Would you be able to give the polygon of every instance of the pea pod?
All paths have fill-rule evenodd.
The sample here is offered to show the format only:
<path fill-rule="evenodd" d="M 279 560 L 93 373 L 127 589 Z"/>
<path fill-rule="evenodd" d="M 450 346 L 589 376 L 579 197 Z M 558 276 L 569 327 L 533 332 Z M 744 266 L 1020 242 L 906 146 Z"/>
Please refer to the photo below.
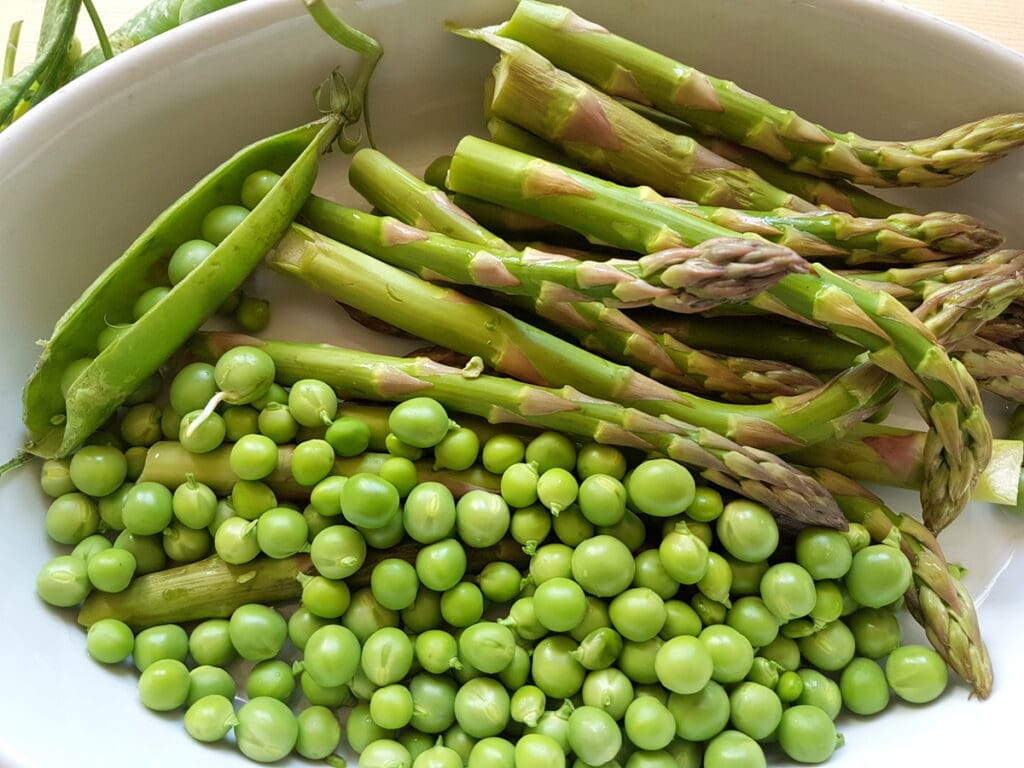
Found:
<path fill-rule="evenodd" d="M 309 193 L 315 179 L 319 155 L 327 150 L 340 131 L 340 120 L 333 116 L 254 143 L 228 160 L 165 210 L 115 263 L 111 264 L 60 318 L 23 392 L 23 418 L 31 439 L 25 450 L 43 458 L 66 457 L 111 416 L 124 399 L 152 374 L 202 325 L 243 281 L 285 231 Z M 166 266 L 166 258 L 181 243 L 198 235 L 203 217 L 216 206 L 238 202 L 242 183 L 250 173 L 267 168 L 283 174 L 268 194 L 195 270 L 174 286 L 162 300 L 94 358 L 69 386 L 66 398 L 61 393 L 61 377 L 70 362 L 95 355 L 98 334 L 110 323 L 130 321 L 132 304 Z"/>

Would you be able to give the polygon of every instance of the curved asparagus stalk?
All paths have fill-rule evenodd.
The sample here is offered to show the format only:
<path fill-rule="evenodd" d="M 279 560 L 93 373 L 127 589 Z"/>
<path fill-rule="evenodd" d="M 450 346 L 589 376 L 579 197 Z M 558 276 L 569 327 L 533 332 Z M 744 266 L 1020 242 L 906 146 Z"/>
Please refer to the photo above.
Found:
<path fill-rule="evenodd" d="M 992 116 L 951 129 L 936 137 L 912 141 L 873 141 L 851 133 L 837 133 L 810 122 L 793 111 L 780 108 L 728 82 L 710 76 L 614 34 L 566 8 L 528 0 L 519 3 L 511 19 L 496 29 L 497 34 L 525 43 L 559 67 L 611 94 L 654 106 L 707 133 L 722 136 L 769 155 L 797 171 L 874 186 L 944 186 L 966 177 L 1024 143 L 1024 115 L 1018 113 Z"/>
<path fill-rule="evenodd" d="M 78 616 L 78 623 L 87 627 L 104 618 L 116 618 L 137 630 L 156 625 L 228 617 L 237 607 L 250 603 L 273 604 L 297 600 L 302 594 L 301 575 L 314 575 L 316 571 L 308 555 L 300 554 L 288 558 L 272 559 L 261 557 L 241 565 L 230 565 L 215 555 L 197 562 L 147 574 L 134 579 L 127 589 L 119 593 L 92 592 L 82 604 Z M 478 573 L 488 562 L 503 561 L 525 568 L 529 559 L 519 544 L 509 537 L 490 548 L 467 548 L 467 572 Z M 395 557 L 413 562 L 421 546 L 418 542 L 407 540 L 386 550 L 369 549 L 363 567 L 345 582 L 352 591 L 368 586 L 373 566 L 386 559 Z"/>
<path fill-rule="evenodd" d="M 483 31 L 458 30 L 458 34 L 487 42 L 503 52 L 494 70 L 495 83 L 489 107 L 492 115 L 510 122 L 554 145 L 582 167 L 628 184 L 647 184 L 663 194 L 685 198 L 710 205 L 762 209 L 782 207 L 798 210 L 815 210 L 813 204 L 771 186 L 752 171 L 715 155 L 692 139 L 665 130 L 569 74 L 552 66 L 548 60 L 523 44 Z"/>
<path fill-rule="evenodd" d="M 311 375 L 326 382 L 341 396 L 373 400 L 400 401 L 427 393 L 449 408 L 482 417 L 494 423 L 531 424 L 600 442 L 659 453 L 699 469 L 707 481 L 759 501 L 775 512 L 783 525 L 791 527 L 812 524 L 840 527 L 846 525 L 830 497 L 817 489 L 816 484 L 771 454 L 734 443 L 720 436 L 665 416 L 657 417 L 583 394 L 571 388 L 553 389 L 477 373 L 472 364 L 463 369 L 449 367 L 425 358 L 397 358 L 328 346 L 263 340 L 231 334 L 207 334 L 196 339 L 193 348 L 213 357 L 238 344 L 254 344 L 273 358 L 278 379 L 286 385 Z M 274 257 L 273 266 L 288 273 L 294 264 L 295 251 Z"/>
<path fill-rule="evenodd" d="M 885 218 L 898 213 L 910 212 L 906 208 L 893 204 L 843 180 L 829 180 L 796 171 L 764 154 L 719 137 L 702 134 L 687 124 L 650 106 L 623 99 L 623 104 L 666 130 L 692 138 L 714 153 L 754 171 L 769 183 L 816 205 L 851 214 L 871 218 Z"/>
<path fill-rule="evenodd" d="M 367 251 L 383 261 L 432 277 L 479 285 L 484 277 L 472 264 L 500 264 L 500 254 L 412 228 L 315 198 L 308 201 L 301 215 L 319 231 L 350 246 L 346 248 L 323 238 L 307 243 L 293 237 L 282 243 L 295 252 L 293 272 L 315 287 L 399 327 L 465 354 L 480 356 L 495 370 L 535 383 L 569 385 L 593 395 L 623 403 L 656 415 L 664 414 L 712 430 L 744 444 L 777 452 L 834 438 L 849 426 L 876 411 L 896 390 L 877 372 L 865 371 L 833 383 L 825 397 L 798 396 L 756 406 L 729 405 L 672 390 L 630 369 L 588 353 L 491 307 L 467 299 L 455 291 L 430 284 L 362 254 Z M 553 316 L 560 312 L 559 325 L 601 344 L 601 352 L 631 347 L 631 360 L 643 359 L 666 373 L 688 361 L 666 357 L 669 351 L 620 315 L 617 330 L 596 316 L 598 309 L 574 300 L 556 285 L 534 282 L 536 299 L 525 282 L 514 280 L 485 280 L 486 285 L 510 293 L 525 292 Z M 685 375 L 706 376 L 699 368 L 687 368 Z"/>
<path fill-rule="evenodd" d="M 921 495 L 931 524 L 942 526 L 955 518 L 965 504 L 991 450 L 991 434 L 975 384 L 959 362 L 950 359 L 926 326 L 893 298 L 881 292 L 866 291 L 819 265 L 813 265 L 814 275 L 790 274 L 750 302 L 752 306 L 821 326 L 868 350 L 871 361 L 921 393 L 920 411 L 934 428 L 937 450 Z M 676 245 L 689 245 L 722 235 L 722 229 L 661 201 L 654 192 L 623 187 L 467 136 L 458 144 L 447 178 L 449 188 L 555 221 L 590 236 L 646 254 Z"/>
<path fill-rule="evenodd" d="M 905 596 L 908 609 L 924 630 L 930 642 L 947 663 L 972 689 L 973 694 L 984 700 L 990 695 L 993 683 L 993 672 L 988 652 L 981 636 L 975 607 L 967 590 L 948 564 L 934 535 L 914 519 L 894 512 L 867 490 L 840 474 L 827 470 L 814 470 L 813 474 L 831 491 L 849 521 L 859 523 L 867 527 L 874 541 L 883 541 L 897 531 L 901 548 L 913 567 L 913 581 Z"/>

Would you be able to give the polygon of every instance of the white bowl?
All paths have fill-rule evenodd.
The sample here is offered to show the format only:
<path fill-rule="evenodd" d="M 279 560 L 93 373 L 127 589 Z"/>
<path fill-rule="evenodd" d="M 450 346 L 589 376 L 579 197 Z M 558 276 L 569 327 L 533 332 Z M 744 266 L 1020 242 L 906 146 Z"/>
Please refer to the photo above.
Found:
<path fill-rule="evenodd" d="M 0 232 L 4 273 L 0 286 L 6 349 L 0 387 L 0 453 L 11 456 L 22 439 L 19 391 L 38 354 L 35 340 L 46 337 L 60 313 L 110 260 L 118 256 L 153 217 L 207 171 L 246 143 L 313 117 L 310 95 L 315 85 L 339 62 L 352 61 L 316 28 L 297 0 L 251 0 L 141 46 L 67 87 L 0 136 Z M 783 103 L 823 123 L 882 138 L 920 137 L 986 114 L 1020 109 L 1024 59 L 988 40 L 890 3 L 861 0 L 764 0 L 718 4 L 693 0 L 576 0 L 578 11 L 624 34 Z M 0 560 L 6 590 L 1 606 L 0 766 L 221 766 L 250 764 L 228 747 L 201 747 L 185 734 L 178 715 L 155 716 L 138 704 L 133 673 L 105 669 L 87 659 L 82 632 L 67 613 L 46 609 L 33 594 L 38 566 L 58 552 L 42 531 L 46 501 L 36 487 L 35 469 L 26 468 L 4 478 L 0 486 L 4 523 Z M 840 722 L 847 741 L 830 763 L 837 766 L 925 763 L 932 766 L 1017 764 L 1019 714 L 1024 704 L 1024 661 L 1018 649 L 1024 630 L 1021 551 L 1024 521 L 1003 510 L 975 504 L 943 538 L 950 557 L 970 566 L 967 582 L 977 601 L 996 672 L 996 689 L 988 703 L 971 701 L 963 685 L 954 685 L 938 704 L 923 708 L 896 706 L 870 722 L 844 716 Z M 373 113 L 380 147 L 416 170 L 451 147 L 460 135 L 481 131 L 481 82 L 493 61 L 492 51 L 444 33 L 444 20 L 490 24 L 508 15 L 513 3 L 496 0 L 367 0 L 342 5 L 347 20 L 379 38 L 387 52 L 374 83 Z M 1024 244 L 1024 153 L 945 191 L 907 194 L 929 209 L 963 210 L 1001 227 L 1011 244 Z M 278 328 L 311 339 L 326 331 L 301 324 L 301 303 L 280 299 Z M 344 195 L 338 162 L 329 162 L 321 187 Z M 892 494 L 900 512 L 917 509 L 913 494 Z M 351 333 L 341 319 L 328 329 L 331 337 Z M 355 335 L 354 344 L 379 344 L 367 335 Z"/>

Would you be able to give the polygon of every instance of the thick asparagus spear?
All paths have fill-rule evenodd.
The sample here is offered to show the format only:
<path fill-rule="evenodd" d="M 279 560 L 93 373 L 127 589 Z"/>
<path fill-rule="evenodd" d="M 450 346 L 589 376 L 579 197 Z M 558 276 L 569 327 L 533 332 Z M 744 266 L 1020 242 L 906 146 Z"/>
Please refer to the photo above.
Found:
<path fill-rule="evenodd" d="M 196 338 L 194 349 L 203 355 L 217 356 L 231 347 L 247 343 L 257 345 L 274 360 L 278 380 L 287 385 L 311 375 L 330 384 L 340 396 L 389 401 L 403 400 L 427 393 L 447 407 L 486 418 L 493 423 L 531 424 L 600 442 L 647 451 L 655 451 L 699 469 L 702 476 L 716 484 L 765 504 L 789 527 L 812 524 L 840 527 L 846 525 L 829 495 L 817 489 L 816 484 L 770 453 L 738 445 L 716 434 L 666 417 L 660 418 L 585 395 L 569 387 L 554 389 L 528 384 L 516 380 L 479 374 L 472 364 L 463 369 L 446 366 L 425 358 L 397 358 L 321 345 L 260 340 L 232 334 L 209 334 Z M 292 234 L 281 243 L 271 263 L 285 273 L 297 270 L 304 280 L 301 261 L 318 258 Z"/>
<path fill-rule="evenodd" d="M 614 34 L 566 8 L 529 0 L 520 1 L 511 19 L 496 29 L 497 34 L 525 43 L 558 66 L 610 94 L 654 106 L 704 132 L 725 137 L 769 155 L 797 171 L 874 186 L 944 186 L 967 176 L 1024 142 L 1024 115 L 1018 113 L 992 116 L 951 129 L 936 137 L 912 141 L 874 141 L 849 133 L 831 131 L 745 91 L 730 82 L 717 79 Z"/>
<path fill-rule="evenodd" d="M 939 529 L 955 518 L 966 502 L 991 450 L 991 434 L 976 385 L 960 364 L 943 351 L 932 333 L 895 299 L 881 292 L 865 291 L 817 264 L 812 275 L 789 274 L 751 302 L 753 306 L 821 326 L 869 351 L 872 362 L 908 384 L 923 397 L 918 407 L 932 428 L 934 454 L 921 497 L 930 524 Z M 458 144 L 447 176 L 448 188 L 541 216 L 617 246 L 648 254 L 681 244 L 688 245 L 721 235 L 724 230 L 661 201 L 654 192 L 623 187 L 468 136 Z"/>
<path fill-rule="evenodd" d="M 431 275 L 476 284 L 468 264 L 482 249 L 340 206 L 319 198 L 310 198 L 301 215 L 318 230 L 350 246 L 344 249 L 322 237 L 308 247 L 322 252 L 302 261 L 303 279 L 344 303 L 354 305 L 399 327 L 464 354 L 480 356 L 493 369 L 536 384 L 569 385 L 593 395 L 620 402 L 657 415 L 665 414 L 712 430 L 744 444 L 777 451 L 831 439 L 884 404 L 894 392 L 894 384 L 883 384 L 884 376 L 865 372 L 830 386 L 827 397 L 782 399 L 760 406 L 729 405 L 662 387 L 659 395 L 655 382 L 628 368 L 580 350 L 572 344 L 545 333 L 490 306 L 474 302 L 452 290 L 434 286 L 362 254 L 368 251 L 384 261 Z M 646 357 L 666 371 L 665 350 L 654 345 L 625 319 L 621 331 L 637 334 L 627 342 L 619 335 L 617 344 L 634 343 L 633 357 Z M 560 322 L 590 335 L 598 328 L 591 308 L 565 309 Z M 513 291 L 524 284 L 514 279 L 487 281 L 492 287 Z M 539 300 L 569 298 L 555 285 Z M 498 251 L 486 256 L 500 264 Z M 426 272 L 420 269 L 427 261 L 434 266 Z M 686 372 L 699 375 L 699 367 Z"/>
<path fill-rule="evenodd" d="M 875 541 L 885 541 L 897 533 L 900 547 L 913 566 L 913 581 L 905 596 L 908 609 L 925 631 L 930 642 L 954 671 L 971 686 L 973 694 L 984 700 L 991 694 L 993 680 L 993 672 L 987 649 L 981 637 L 976 611 L 971 596 L 949 566 L 934 535 L 913 518 L 893 512 L 879 499 L 858 484 L 839 474 L 828 470 L 817 470 L 812 473 L 832 492 L 848 520 L 866 526 Z"/>
<path fill-rule="evenodd" d="M 503 51 L 494 73 L 495 84 L 490 103 L 491 113 L 553 144 L 582 167 L 625 183 L 647 184 L 663 194 L 712 205 L 737 208 L 814 210 L 813 204 L 771 186 L 752 171 L 715 155 L 692 139 L 665 130 L 569 74 L 552 66 L 545 58 L 520 43 L 482 31 L 460 30 L 460 34 L 486 41 Z"/>
<path fill-rule="evenodd" d="M 237 607 L 250 603 L 273 604 L 297 600 L 302 594 L 301 574 L 314 575 L 316 571 L 308 555 L 301 554 L 283 559 L 258 558 L 250 563 L 235 565 L 228 564 L 215 555 L 197 562 L 147 574 L 134 579 L 127 589 L 119 593 L 92 592 L 79 609 L 78 622 L 87 627 L 104 618 L 117 618 L 137 630 L 160 624 L 229 617 Z M 509 537 L 490 548 L 467 548 L 467 572 L 477 574 L 487 563 L 499 560 L 525 567 L 529 559 L 520 545 Z M 362 568 L 345 582 L 353 591 L 368 586 L 373 566 L 387 558 L 399 558 L 412 562 L 421 547 L 417 542 L 407 540 L 386 550 L 369 549 Z"/>
<path fill-rule="evenodd" d="M 623 104 L 665 129 L 694 139 L 711 151 L 735 163 L 751 169 L 771 184 L 817 205 L 867 218 L 885 218 L 891 215 L 910 211 L 880 198 L 860 188 L 841 180 L 829 180 L 794 170 L 764 154 L 719 137 L 702 134 L 685 123 L 650 106 L 627 100 L 621 100 Z"/>

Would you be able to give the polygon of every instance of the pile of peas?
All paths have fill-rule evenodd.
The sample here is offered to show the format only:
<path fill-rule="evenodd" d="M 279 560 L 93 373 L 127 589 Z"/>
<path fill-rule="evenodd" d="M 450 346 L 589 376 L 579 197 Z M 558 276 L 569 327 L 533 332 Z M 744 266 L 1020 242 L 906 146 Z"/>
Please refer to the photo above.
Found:
<path fill-rule="evenodd" d="M 275 383 L 273 362 L 256 347 L 237 347 L 211 365 L 188 364 L 172 380 L 165 405 L 140 403 L 123 408 L 115 425 L 67 460 L 44 463 L 41 486 L 52 499 L 45 526 L 52 540 L 73 549 L 45 564 L 36 582 L 40 597 L 54 606 L 78 606 L 92 590 L 117 593 L 137 576 L 214 555 L 235 564 L 308 552 L 317 573 L 301 576 L 301 603 L 291 612 L 253 603 L 187 628 L 169 623 L 136 633 L 117 619 L 101 619 L 87 630 L 87 651 L 102 664 L 135 664 L 141 703 L 156 711 L 181 711 L 188 734 L 203 743 L 232 738 L 249 759 L 271 763 L 293 754 L 332 761 L 338 749 L 357 751 L 361 768 L 541 768 L 611 766 L 630 768 L 758 768 L 774 750 L 800 763 L 823 763 L 842 741 L 834 722 L 844 709 L 861 717 L 881 713 L 894 695 L 913 704 L 932 701 L 947 687 L 947 668 L 934 650 L 903 644 L 897 615 L 912 569 L 895 542 L 872 543 L 865 528 L 854 524 L 845 532 L 809 527 L 787 541 L 764 506 L 742 499 L 726 500 L 675 462 L 656 457 L 633 460 L 618 449 L 546 432 L 527 439 L 501 432 L 485 440 L 454 422 L 438 402 L 420 396 L 394 406 L 388 418 L 387 457 L 376 474 L 333 475 L 336 456 L 360 456 L 372 443 L 369 425 L 341 411 L 335 394 L 323 381 L 304 379 L 286 389 Z M 176 440 L 198 455 L 228 444 L 235 485 L 225 498 L 193 478 L 173 489 L 139 478 L 147 448 L 160 440 Z M 415 461 L 431 454 L 436 468 L 459 471 L 479 465 L 500 478 L 500 493 L 474 489 L 457 499 L 441 482 L 419 481 Z M 277 499 L 266 479 L 278 468 L 279 446 L 293 444 L 291 475 L 310 492 L 304 508 Z M 491 547 L 510 536 L 530 555 L 528 568 L 494 560 L 477 573 L 467 573 L 467 548 Z M 418 547 L 414 561 L 385 556 L 368 565 L 367 554 L 412 540 Z M 351 592 L 345 580 L 370 568 L 368 586 Z"/>

